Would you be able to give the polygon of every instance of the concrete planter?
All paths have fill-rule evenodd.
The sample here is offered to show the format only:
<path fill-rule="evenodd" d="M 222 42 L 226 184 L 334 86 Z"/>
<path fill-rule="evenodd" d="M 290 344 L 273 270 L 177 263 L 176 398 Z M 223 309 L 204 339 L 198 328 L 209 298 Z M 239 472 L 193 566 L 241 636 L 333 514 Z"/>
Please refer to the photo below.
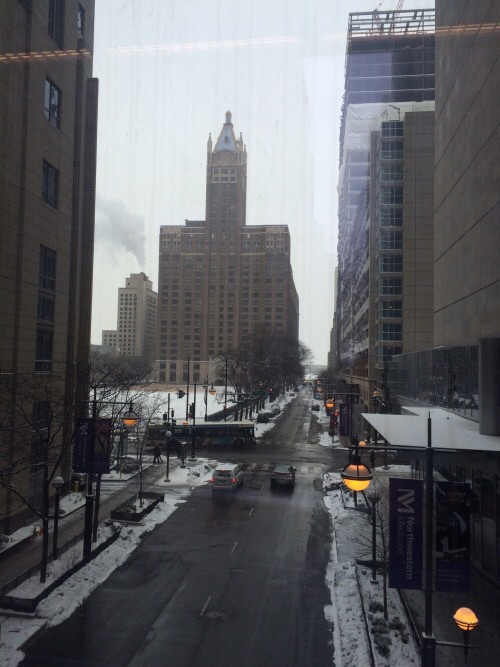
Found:
<path fill-rule="evenodd" d="M 143 517 L 150 513 L 158 504 L 164 500 L 164 494 L 160 494 L 151 492 L 143 492 L 143 508 L 138 508 L 138 494 L 134 495 L 115 509 L 110 512 L 110 520 L 126 523 L 139 523 Z"/>

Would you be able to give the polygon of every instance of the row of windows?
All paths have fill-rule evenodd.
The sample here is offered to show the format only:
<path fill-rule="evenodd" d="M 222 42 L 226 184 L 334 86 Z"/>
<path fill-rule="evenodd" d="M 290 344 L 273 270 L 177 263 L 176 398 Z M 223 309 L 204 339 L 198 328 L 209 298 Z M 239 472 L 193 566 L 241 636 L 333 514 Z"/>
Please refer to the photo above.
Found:
<path fill-rule="evenodd" d="M 397 341 L 402 341 L 402 323 L 388 323 L 384 322 L 379 324 L 378 339 L 384 341 L 384 340 Z"/>
<path fill-rule="evenodd" d="M 381 163 L 380 179 L 382 182 L 395 181 L 403 181 L 403 163 Z"/>
<path fill-rule="evenodd" d="M 396 159 L 403 159 L 403 153 L 404 149 L 403 140 L 386 140 L 381 142 L 381 160 Z"/>
<path fill-rule="evenodd" d="M 387 318 L 402 318 L 402 301 L 398 300 L 381 300 L 379 304 L 379 311 L 380 317 Z"/>
<path fill-rule="evenodd" d="M 398 272 L 402 272 L 403 268 L 403 259 L 402 255 L 382 255 L 380 258 L 380 270 L 382 273 L 386 272 L 393 273 Z"/>
<path fill-rule="evenodd" d="M 379 246 L 381 250 L 388 249 L 402 249 L 403 245 L 403 231 L 381 230 L 380 237 L 380 242 Z"/>
<path fill-rule="evenodd" d="M 382 205 L 386 205 L 393 204 L 397 205 L 399 204 L 403 204 L 403 188 L 402 184 L 397 186 L 382 186 L 380 190 L 380 201 Z"/>
<path fill-rule="evenodd" d="M 381 296 L 397 295 L 401 295 L 403 290 L 402 278 L 395 278 L 381 278 L 380 283 L 380 288 L 379 292 Z"/>
<path fill-rule="evenodd" d="M 402 226 L 403 222 L 403 208 L 396 208 L 381 208 L 380 213 L 380 226 L 383 227 Z"/>

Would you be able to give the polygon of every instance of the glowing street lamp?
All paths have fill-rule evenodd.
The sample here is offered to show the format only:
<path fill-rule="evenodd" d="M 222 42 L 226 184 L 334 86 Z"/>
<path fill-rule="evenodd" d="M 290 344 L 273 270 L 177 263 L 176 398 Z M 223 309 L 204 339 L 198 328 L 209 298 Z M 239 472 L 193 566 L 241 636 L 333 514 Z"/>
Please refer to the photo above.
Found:
<path fill-rule="evenodd" d="M 365 490 L 369 485 L 373 477 L 370 469 L 361 462 L 359 455 L 355 455 L 354 461 L 345 467 L 340 475 L 348 488 L 355 492 L 360 492 Z"/>
<path fill-rule="evenodd" d="M 466 660 L 469 646 L 469 634 L 476 628 L 479 623 L 478 619 L 474 612 L 469 608 L 465 607 L 460 607 L 453 616 L 453 618 L 458 627 L 462 630 L 464 642 L 464 654 Z"/>
<path fill-rule="evenodd" d="M 132 401 L 129 406 L 129 410 L 123 415 L 122 421 L 125 427 L 132 427 L 136 425 L 138 421 L 138 418 L 136 414 L 133 409 L 133 406 Z"/>

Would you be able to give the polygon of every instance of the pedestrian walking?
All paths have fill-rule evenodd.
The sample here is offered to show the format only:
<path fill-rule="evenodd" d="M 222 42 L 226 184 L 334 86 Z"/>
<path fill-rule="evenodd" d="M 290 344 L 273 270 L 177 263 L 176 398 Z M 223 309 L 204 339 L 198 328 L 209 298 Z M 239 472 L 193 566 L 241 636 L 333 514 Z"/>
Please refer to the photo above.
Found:
<path fill-rule="evenodd" d="M 155 445 L 154 448 L 154 454 L 153 463 L 161 463 L 162 461 L 161 454 L 161 450 L 159 445 Z"/>

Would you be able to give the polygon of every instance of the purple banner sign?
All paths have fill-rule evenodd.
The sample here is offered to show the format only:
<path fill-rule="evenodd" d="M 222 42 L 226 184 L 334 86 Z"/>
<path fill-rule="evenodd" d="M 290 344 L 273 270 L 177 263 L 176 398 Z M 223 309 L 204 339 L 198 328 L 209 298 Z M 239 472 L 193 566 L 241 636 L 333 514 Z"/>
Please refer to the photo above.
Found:
<path fill-rule="evenodd" d="M 339 421 L 339 436 L 350 436 L 351 434 L 350 430 L 351 418 L 351 414 L 352 406 L 349 404 L 340 404 Z"/>
<path fill-rule="evenodd" d="M 88 474 L 105 474 L 110 472 L 110 458 L 112 446 L 112 420 L 105 418 L 91 419 L 93 418 L 81 418 L 75 440 L 73 454 L 73 471 Z"/>
<path fill-rule="evenodd" d="M 471 494 L 469 484 L 454 482 L 436 482 L 436 524 L 435 528 L 436 560 L 436 581 L 435 586 L 437 591 L 450 592 L 469 592 L 470 588 L 470 506 Z"/>
<path fill-rule="evenodd" d="M 389 587 L 404 589 L 422 589 L 422 580 L 423 518 L 423 500 L 422 481 L 402 478 L 389 478 L 389 524 L 390 534 L 389 557 Z"/>

